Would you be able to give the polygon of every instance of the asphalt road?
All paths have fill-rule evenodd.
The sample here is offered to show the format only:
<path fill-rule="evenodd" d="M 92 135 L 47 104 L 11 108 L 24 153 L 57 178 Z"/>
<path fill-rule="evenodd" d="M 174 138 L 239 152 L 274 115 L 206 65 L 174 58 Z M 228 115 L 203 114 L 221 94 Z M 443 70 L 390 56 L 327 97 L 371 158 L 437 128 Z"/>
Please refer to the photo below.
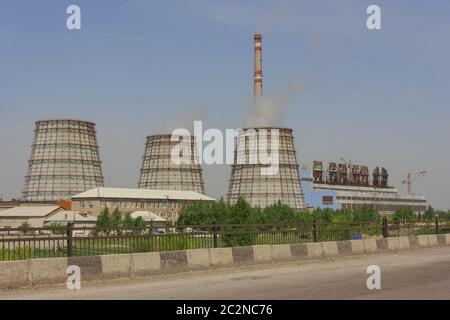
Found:
<path fill-rule="evenodd" d="M 64 285 L 7 291 L 0 291 L 0 299 L 231 299 L 235 300 L 240 299 L 450 299 L 450 247 L 440 247 L 404 251 L 397 253 L 389 253 L 361 256 L 343 257 L 303 262 L 253 266 L 182 273 L 169 275 L 100 281 L 81 282 L 81 290 L 67 290 Z M 381 269 L 381 290 L 369 290 L 366 285 L 367 277 L 366 268 L 370 265 L 378 265 Z"/>

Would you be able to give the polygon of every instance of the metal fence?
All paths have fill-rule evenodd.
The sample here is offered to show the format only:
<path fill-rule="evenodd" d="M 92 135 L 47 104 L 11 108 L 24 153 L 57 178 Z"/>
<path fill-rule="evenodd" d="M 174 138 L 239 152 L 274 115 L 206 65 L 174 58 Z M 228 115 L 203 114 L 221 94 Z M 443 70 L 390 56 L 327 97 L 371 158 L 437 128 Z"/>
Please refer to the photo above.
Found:
<path fill-rule="evenodd" d="M 29 228 L 25 230 L 21 228 L 0 229 L 0 260 L 19 260 L 36 258 L 101 255 L 127 253 L 165 251 L 205 248 L 212 248 L 253 245 L 301 243 L 375 238 L 429 234 L 450 233 L 450 220 L 438 220 L 430 222 L 419 221 L 407 223 L 388 223 L 387 218 L 378 223 L 370 222 L 353 223 L 345 222 L 335 222 L 331 223 L 317 222 L 294 224 L 280 224 L 276 225 L 256 224 L 198 225 L 184 226 L 165 224 L 152 224 L 144 229 L 129 229 L 119 228 L 115 229 L 77 228 L 70 224 L 64 228 Z"/>

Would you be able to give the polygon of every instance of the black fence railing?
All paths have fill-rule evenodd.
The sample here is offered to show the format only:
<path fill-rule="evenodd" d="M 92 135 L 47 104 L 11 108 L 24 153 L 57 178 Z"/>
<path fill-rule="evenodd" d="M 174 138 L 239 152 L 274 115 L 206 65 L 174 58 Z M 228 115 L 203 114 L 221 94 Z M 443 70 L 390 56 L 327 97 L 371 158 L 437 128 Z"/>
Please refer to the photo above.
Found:
<path fill-rule="evenodd" d="M 331 223 L 317 222 L 294 224 L 282 224 L 276 225 L 257 224 L 195 225 L 185 226 L 156 223 L 149 225 L 144 229 L 127 229 L 121 228 L 111 229 L 77 228 L 71 223 L 65 228 L 32 228 L 0 229 L 0 260 L 19 260 L 35 258 L 102 255 L 126 253 L 167 251 L 204 248 L 211 248 L 271 244 L 307 243 L 311 242 L 334 241 L 429 234 L 450 233 L 450 220 L 438 220 L 429 222 L 421 221 L 405 223 L 388 223 L 387 218 L 378 223 L 370 222 L 353 223 L 345 222 L 335 222 Z"/>

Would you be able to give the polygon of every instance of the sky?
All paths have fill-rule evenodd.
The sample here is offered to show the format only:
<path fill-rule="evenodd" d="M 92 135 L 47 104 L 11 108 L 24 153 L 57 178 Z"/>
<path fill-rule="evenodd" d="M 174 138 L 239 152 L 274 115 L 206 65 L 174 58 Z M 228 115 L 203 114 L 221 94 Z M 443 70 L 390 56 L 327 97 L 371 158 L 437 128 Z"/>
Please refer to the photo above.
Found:
<path fill-rule="evenodd" d="M 312 160 L 339 161 L 341 157 L 370 167 L 385 166 L 390 174 L 390 182 L 404 194 L 407 186 L 401 183 L 408 173 L 427 169 L 427 176 L 418 178 L 413 185 L 414 194 L 426 195 L 433 207 L 450 210 L 450 140 L 450 1 L 434 0 L 432 6 L 421 0 L 376 1 L 354 0 L 335 1 L 195 0 L 152 1 L 148 0 L 42 0 L 38 1 L 0 0 L 0 191 L 5 199 L 19 197 L 23 188 L 35 122 L 42 119 L 73 118 L 95 122 L 106 186 L 136 187 L 147 135 L 169 132 L 176 126 L 192 127 L 192 120 L 202 120 L 204 128 L 239 128 L 244 126 L 253 93 L 253 32 L 263 32 L 263 91 L 268 96 L 288 91 L 293 84 L 299 84 L 299 89 L 289 96 L 280 112 L 278 125 L 293 128 L 299 164 L 311 168 Z M 228 165 L 203 166 L 207 194 L 216 197 L 226 194 L 230 170 Z M 381 30 L 368 30 L 366 9 L 371 3 L 381 7 Z M 81 9 L 81 30 L 68 30 L 66 7 L 76 3 Z"/>

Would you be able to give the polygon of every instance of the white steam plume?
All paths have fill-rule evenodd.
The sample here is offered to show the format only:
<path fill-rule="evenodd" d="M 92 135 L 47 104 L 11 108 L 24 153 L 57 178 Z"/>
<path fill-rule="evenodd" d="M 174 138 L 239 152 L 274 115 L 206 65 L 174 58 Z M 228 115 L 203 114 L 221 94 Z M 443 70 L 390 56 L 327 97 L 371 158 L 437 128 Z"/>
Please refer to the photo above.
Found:
<path fill-rule="evenodd" d="M 283 110 L 289 102 L 289 99 L 300 91 L 300 82 L 294 82 L 285 90 L 271 97 L 267 96 L 257 98 L 247 113 L 245 127 L 280 126 L 281 115 Z"/>

